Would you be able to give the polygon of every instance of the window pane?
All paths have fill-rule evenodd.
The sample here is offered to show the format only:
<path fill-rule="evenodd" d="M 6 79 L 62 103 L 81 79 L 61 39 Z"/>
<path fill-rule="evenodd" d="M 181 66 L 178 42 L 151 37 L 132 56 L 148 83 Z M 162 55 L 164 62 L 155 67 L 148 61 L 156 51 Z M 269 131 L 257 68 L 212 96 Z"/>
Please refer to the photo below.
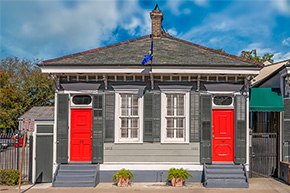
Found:
<path fill-rule="evenodd" d="M 131 138 L 138 138 L 138 129 L 137 128 L 133 128 L 132 130 L 131 128 Z"/>
<path fill-rule="evenodd" d="M 184 118 L 177 118 L 176 121 L 176 127 L 179 128 L 183 128 L 184 126 Z"/>
<path fill-rule="evenodd" d="M 138 107 L 133 107 L 133 114 L 131 115 L 138 116 Z"/>
<path fill-rule="evenodd" d="M 132 118 L 132 127 L 134 128 L 138 128 L 138 118 Z"/>
<path fill-rule="evenodd" d="M 132 97 L 133 103 L 132 101 L 133 106 L 138 106 L 138 99 L 137 95 L 132 95 Z"/>
<path fill-rule="evenodd" d="M 121 127 L 123 128 L 127 128 L 128 127 L 128 123 L 127 118 L 122 118 L 121 123 Z"/>
<path fill-rule="evenodd" d="M 184 129 L 176 129 L 176 138 L 183 138 L 183 133 Z"/>
<path fill-rule="evenodd" d="M 127 107 L 127 102 L 126 97 L 127 99 L 126 95 L 121 95 L 121 99 L 122 97 L 121 101 L 122 99 L 121 104 L 122 102 L 121 107 Z"/>
<path fill-rule="evenodd" d="M 174 138 L 174 129 L 171 129 L 167 128 L 167 138 Z"/>
<path fill-rule="evenodd" d="M 167 126 L 168 128 L 172 128 L 173 126 L 173 118 L 168 118 L 167 121 Z"/>
<path fill-rule="evenodd" d="M 126 129 L 122 128 L 121 129 L 121 138 L 128 138 L 128 130 L 125 128 Z"/>
<path fill-rule="evenodd" d="M 217 105 L 231 105 L 232 103 L 232 97 L 230 96 L 215 96 L 214 99 L 214 104 Z"/>
<path fill-rule="evenodd" d="M 126 108 L 121 108 L 121 114 L 122 116 L 126 116 L 127 114 Z"/>
<path fill-rule="evenodd" d="M 74 96 L 72 100 L 74 104 L 79 105 L 85 105 L 90 104 L 92 100 L 91 97 L 92 96 L 86 95 L 77 95 L 75 96 Z"/>

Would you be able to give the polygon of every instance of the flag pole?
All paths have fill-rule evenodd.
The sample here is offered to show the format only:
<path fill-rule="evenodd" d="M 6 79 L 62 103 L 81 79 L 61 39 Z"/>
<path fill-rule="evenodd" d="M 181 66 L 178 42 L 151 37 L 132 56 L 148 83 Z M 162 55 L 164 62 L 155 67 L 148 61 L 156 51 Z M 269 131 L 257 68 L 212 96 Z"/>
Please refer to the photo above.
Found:
<path fill-rule="evenodd" d="M 153 57 L 152 55 L 150 70 L 150 74 L 151 78 L 150 76 L 151 80 L 151 88 L 153 91 L 154 87 L 154 82 L 153 78 L 152 65 Z M 153 43 L 153 34 L 151 34 L 151 40 Z M 153 48 L 152 46 L 152 53 L 154 56 Z"/>

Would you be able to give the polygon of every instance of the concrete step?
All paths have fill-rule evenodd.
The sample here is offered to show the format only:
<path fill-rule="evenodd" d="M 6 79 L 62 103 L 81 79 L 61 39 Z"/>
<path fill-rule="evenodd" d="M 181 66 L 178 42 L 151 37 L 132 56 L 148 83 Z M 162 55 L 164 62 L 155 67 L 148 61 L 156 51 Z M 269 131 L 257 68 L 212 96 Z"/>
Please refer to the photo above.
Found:
<path fill-rule="evenodd" d="M 207 179 L 244 179 L 245 181 L 246 177 L 244 174 L 244 173 L 240 173 L 242 174 L 209 174 L 207 175 Z"/>
<path fill-rule="evenodd" d="M 243 166 L 241 165 L 206 165 L 206 168 L 209 169 L 215 169 L 222 170 L 237 169 L 243 169 Z"/>
<path fill-rule="evenodd" d="M 249 184 L 245 182 L 209 182 L 204 186 L 207 188 L 249 188 Z"/>
<path fill-rule="evenodd" d="M 84 181 L 94 181 L 95 177 L 94 175 L 90 175 L 76 176 L 68 176 L 64 175 L 62 176 L 58 176 L 56 177 L 56 181 L 79 181 L 77 182 Z"/>
<path fill-rule="evenodd" d="M 246 179 L 238 179 L 240 178 L 236 179 L 232 178 L 233 179 L 221 179 L 223 178 L 219 179 L 215 178 L 217 179 L 208 179 L 207 181 L 208 183 L 213 182 L 222 182 L 226 183 L 233 182 L 240 182 L 238 183 L 242 182 L 240 183 L 246 182 Z"/>
<path fill-rule="evenodd" d="M 204 182 L 204 186 L 208 188 L 248 188 L 249 186 L 247 177 L 245 173 L 243 165 L 225 164 L 216 164 L 212 165 L 206 165 L 205 168 L 205 179 L 208 179 Z"/>
<path fill-rule="evenodd" d="M 58 175 L 95 175 L 96 171 L 90 171 L 92 170 L 88 171 L 82 171 L 68 170 L 63 171 L 62 169 L 62 171 L 58 171 Z"/>
<path fill-rule="evenodd" d="M 100 181 L 97 179 L 98 165 L 90 164 L 89 164 L 73 163 L 75 164 L 61 164 L 58 169 L 57 174 L 53 183 L 53 187 L 94 187 L 97 185 L 96 181 Z"/>
<path fill-rule="evenodd" d="M 60 165 L 59 170 L 62 171 L 71 170 L 75 170 L 80 171 L 78 170 L 84 171 L 88 171 L 92 170 L 96 171 L 97 170 L 97 166 L 95 165 Z"/>
<path fill-rule="evenodd" d="M 83 182 L 75 181 L 58 181 L 54 182 L 54 187 L 94 187 L 96 186 L 95 182 L 87 181 L 81 181 Z"/>
<path fill-rule="evenodd" d="M 216 169 L 208 169 L 206 170 L 207 174 L 222 174 L 220 175 L 225 174 L 244 174 L 244 171 L 240 169 L 230 169 L 226 170 Z"/>

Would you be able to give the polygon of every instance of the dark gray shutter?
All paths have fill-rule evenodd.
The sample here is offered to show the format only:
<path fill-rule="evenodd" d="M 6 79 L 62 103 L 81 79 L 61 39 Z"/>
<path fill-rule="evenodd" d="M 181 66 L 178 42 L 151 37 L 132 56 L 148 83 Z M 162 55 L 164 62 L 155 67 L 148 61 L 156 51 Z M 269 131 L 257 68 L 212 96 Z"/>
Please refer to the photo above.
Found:
<path fill-rule="evenodd" d="M 190 142 L 198 141 L 200 140 L 199 131 L 200 125 L 199 127 L 200 115 L 200 107 L 199 109 L 200 101 L 200 94 L 197 92 L 193 92 L 192 90 L 190 100 Z"/>
<path fill-rule="evenodd" d="M 104 99 L 104 95 L 102 94 L 97 94 L 93 95 L 93 118 L 92 141 L 92 163 L 103 163 L 103 113 Z"/>
<path fill-rule="evenodd" d="M 69 115 L 68 117 L 69 111 L 68 113 L 69 108 L 68 107 L 69 103 L 69 99 L 68 94 L 58 94 L 57 101 L 57 163 L 68 163 L 68 123 Z"/>
<path fill-rule="evenodd" d="M 237 163 L 241 164 L 246 163 L 246 148 L 247 122 L 246 111 L 247 107 L 246 100 L 246 96 L 240 95 L 236 95 L 235 100 L 235 161 L 236 165 Z"/>
<path fill-rule="evenodd" d="M 143 116 L 144 122 L 144 127 L 143 131 L 144 131 L 143 141 L 146 142 L 160 142 L 160 129 L 161 123 L 160 125 L 161 117 L 161 95 L 160 91 L 149 91 L 151 92 L 146 92 L 144 95 L 144 118 Z"/>
<path fill-rule="evenodd" d="M 103 140 L 106 142 L 114 142 L 114 128 L 115 122 L 114 124 L 115 110 L 115 93 L 106 93 L 105 96 L 105 103 L 104 124 L 105 139 Z"/>
<path fill-rule="evenodd" d="M 201 133 L 200 152 L 200 162 L 203 163 L 211 163 L 212 161 L 212 99 L 211 95 L 206 94 L 202 94 L 200 97 L 200 105 L 201 119 L 200 117 L 201 123 Z"/>
<path fill-rule="evenodd" d="M 283 125 L 283 139 L 282 143 L 283 149 L 283 158 L 282 156 L 283 161 L 285 161 L 290 162 L 290 128 L 290 98 L 285 98 L 284 101 Z"/>

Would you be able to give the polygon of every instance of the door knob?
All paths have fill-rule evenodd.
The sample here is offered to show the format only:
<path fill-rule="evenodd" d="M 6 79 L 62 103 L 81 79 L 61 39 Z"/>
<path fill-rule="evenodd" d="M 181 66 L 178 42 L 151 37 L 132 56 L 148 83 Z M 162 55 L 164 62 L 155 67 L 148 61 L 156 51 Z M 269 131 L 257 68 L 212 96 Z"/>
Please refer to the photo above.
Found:
<path fill-rule="evenodd" d="M 214 138 L 214 135 L 212 135 L 212 138 Z"/>

